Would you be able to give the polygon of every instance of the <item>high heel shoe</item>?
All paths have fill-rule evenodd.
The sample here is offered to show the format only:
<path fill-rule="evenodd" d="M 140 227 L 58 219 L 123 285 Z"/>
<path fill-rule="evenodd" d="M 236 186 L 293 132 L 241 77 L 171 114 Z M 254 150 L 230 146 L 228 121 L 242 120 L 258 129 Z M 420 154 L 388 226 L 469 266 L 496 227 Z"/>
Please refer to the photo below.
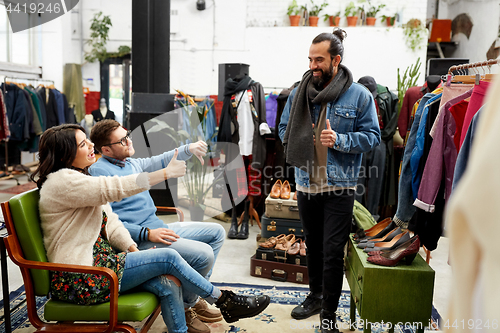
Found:
<path fill-rule="evenodd" d="M 357 247 L 360 248 L 365 248 L 372 245 L 369 244 L 384 242 L 388 242 L 391 241 L 394 237 L 402 233 L 401 227 L 397 227 L 391 231 L 381 238 L 376 238 L 366 241 L 358 243 Z"/>
<path fill-rule="evenodd" d="M 410 239 L 410 234 L 406 231 L 396 236 L 390 241 L 386 242 L 381 242 L 375 243 L 369 242 L 369 244 L 364 248 L 364 252 L 368 253 L 370 252 L 388 250 L 392 250 L 400 245 L 406 241 Z"/>
<path fill-rule="evenodd" d="M 282 184 L 281 189 L 281 193 L 280 195 L 281 199 L 287 200 L 290 199 L 291 188 L 289 183 L 288 180 L 285 180 Z"/>
<path fill-rule="evenodd" d="M 306 252 L 307 248 L 306 244 L 304 240 L 301 240 L 300 247 L 300 256 L 306 256 Z"/>
<path fill-rule="evenodd" d="M 388 233 L 394 229 L 398 227 L 394 221 L 391 221 L 387 226 L 380 231 L 374 235 L 370 236 L 366 236 L 366 237 L 355 240 L 358 243 L 365 242 L 374 239 L 380 238 L 384 236 Z M 381 224 L 383 222 L 382 220 Z"/>
<path fill-rule="evenodd" d="M 294 234 L 290 234 L 283 238 L 278 241 L 275 247 L 275 251 L 276 250 L 288 251 L 288 250 L 290 247 L 295 241 L 295 236 Z"/>
<path fill-rule="evenodd" d="M 280 198 L 281 194 L 281 192 L 282 184 L 280 179 L 278 179 L 273 186 L 270 193 L 270 197 L 276 199 Z"/>
<path fill-rule="evenodd" d="M 393 250 L 385 252 L 381 254 L 367 257 L 368 262 L 379 265 L 386 266 L 395 266 L 400 261 L 404 259 L 407 266 L 411 264 L 418 253 L 420 247 L 420 243 L 418 235 L 416 235 L 409 240 Z"/>
<path fill-rule="evenodd" d="M 264 248 L 274 248 L 279 240 L 284 239 L 286 235 L 284 234 L 282 234 L 275 237 L 271 237 L 266 241 L 260 244 L 259 247 Z"/>
<path fill-rule="evenodd" d="M 359 239 L 359 240 L 362 239 L 366 237 L 374 236 L 379 232 L 389 225 L 392 221 L 391 218 L 387 218 L 382 221 L 379 222 L 372 227 L 366 230 L 360 229 L 355 233 L 354 238 L 355 241 Z"/>
<path fill-rule="evenodd" d="M 300 238 L 296 238 L 294 243 L 289 247 L 288 251 L 287 251 L 289 255 L 295 255 L 299 254 L 300 250 L 300 245 L 302 240 Z"/>

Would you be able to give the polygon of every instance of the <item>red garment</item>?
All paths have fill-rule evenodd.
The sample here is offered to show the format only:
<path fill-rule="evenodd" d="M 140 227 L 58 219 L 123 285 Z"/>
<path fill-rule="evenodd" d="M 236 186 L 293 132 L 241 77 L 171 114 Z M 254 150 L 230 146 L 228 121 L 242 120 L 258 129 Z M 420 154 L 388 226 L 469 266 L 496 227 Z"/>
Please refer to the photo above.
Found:
<path fill-rule="evenodd" d="M 449 110 L 453 116 L 455 121 L 456 127 L 456 129 L 454 135 L 454 143 L 458 152 L 460 148 L 460 141 L 462 130 L 464 120 L 465 116 L 469 103 L 468 101 L 463 100 L 459 102 L 450 107 Z"/>
<path fill-rule="evenodd" d="M 480 85 L 475 85 L 473 89 L 474 89 L 466 112 L 462 129 L 460 140 L 460 147 L 464 140 L 467 133 L 468 128 L 471 122 L 473 117 L 481 107 L 490 84 L 489 82 L 485 81 L 480 81 Z"/>
<path fill-rule="evenodd" d="M 246 175 L 248 183 L 248 196 L 261 196 L 261 180 L 262 176 L 261 171 L 252 167 L 252 155 L 248 156 L 243 156 L 244 163 L 246 168 Z M 239 177 L 238 178 L 238 182 L 240 182 Z"/>
<path fill-rule="evenodd" d="M 403 103 L 400 112 L 398 120 L 399 133 L 403 139 L 406 135 L 409 125 L 410 118 L 414 104 L 421 98 L 424 96 L 424 92 L 422 90 L 425 88 L 422 86 L 417 86 L 408 88 L 403 99 Z"/>

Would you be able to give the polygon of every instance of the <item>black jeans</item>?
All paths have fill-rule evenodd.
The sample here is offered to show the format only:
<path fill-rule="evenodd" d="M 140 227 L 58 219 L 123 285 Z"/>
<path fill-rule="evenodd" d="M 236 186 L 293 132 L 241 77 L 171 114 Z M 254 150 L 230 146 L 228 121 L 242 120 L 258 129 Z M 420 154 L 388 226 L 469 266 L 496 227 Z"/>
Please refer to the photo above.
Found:
<path fill-rule="evenodd" d="M 354 199 L 354 190 L 345 189 L 328 193 L 314 194 L 299 192 L 297 196 L 299 212 L 304 232 L 307 249 L 307 257 L 310 292 L 323 294 L 323 308 L 331 311 L 336 311 L 343 284 L 344 247 L 347 242 L 352 222 Z"/>

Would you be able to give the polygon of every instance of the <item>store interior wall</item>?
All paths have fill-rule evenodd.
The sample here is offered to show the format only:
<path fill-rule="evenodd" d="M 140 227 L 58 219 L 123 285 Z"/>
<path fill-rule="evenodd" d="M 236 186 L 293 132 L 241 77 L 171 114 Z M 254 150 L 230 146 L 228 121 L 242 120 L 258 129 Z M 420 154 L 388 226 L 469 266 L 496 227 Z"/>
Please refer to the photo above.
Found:
<path fill-rule="evenodd" d="M 500 0 L 477 0 L 473 1 L 439 0 L 439 8 L 438 18 L 442 19 L 447 18 L 453 20 L 457 15 L 465 13 L 469 15 L 473 24 L 473 28 L 469 37 L 462 33 L 454 35 L 452 40 L 459 42 L 457 49 L 448 56 L 455 58 L 468 58 L 472 62 L 477 62 L 486 60 L 486 54 L 494 41 L 498 39 L 499 35 L 500 9 Z M 498 66 L 494 66 L 492 69 L 498 73 Z"/>

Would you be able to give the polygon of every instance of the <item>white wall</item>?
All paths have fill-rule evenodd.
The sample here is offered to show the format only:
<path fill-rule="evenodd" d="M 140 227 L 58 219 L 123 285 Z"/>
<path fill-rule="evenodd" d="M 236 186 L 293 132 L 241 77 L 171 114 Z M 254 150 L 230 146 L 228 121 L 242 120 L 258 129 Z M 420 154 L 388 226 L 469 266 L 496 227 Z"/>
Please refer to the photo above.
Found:
<path fill-rule="evenodd" d="M 473 26 L 470 38 L 468 38 L 463 34 L 454 35 L 454 40 L 459 42 L 458 48 L 455 51 L 452 56 L 456 58 L 469 58 L 471 62 L 486 61 L 486 54 L 491 45 L 498 36 L 499 30 L 500 0 L 452 1 L 454 0 L 443 1 L 441 0 L 439 4 L 439 18 L 443 19 L 447 18 L 453 20 L 458 14 L 466 13 L 472 18 Z"/>
<path fill-rule="evenodd" d="M 289 27 L 286 11 L 291 0 L 206 0 L 206 10 L 197 11 L 195 1 L 171 0 L 172 13 L 170 42 L 171 48 L 170 61 L 171 65 L 170 80 L 171 91 L 180 89 L 192 94 L 205 95 L 218 93 L 218 64 L 238 62 L 250 64 L 250 75 L 267 87 L 287 87 L 300 78 L 308 66 L 307 53 L 311 40 L 318 34 L 332 29 L 321 19 L 318 28 L 308 27 Z M 43 64 L 45 76 L 62 83 L 62 69 L 64 64 L 69 62 L 80 63 L 82 58 L 80 40 L 82 33 L 85 41 L 89 38 L 91 17 L 100 10 L 105 15 L 110 15 L 113 25 L 110 30 L 110 40 L 106 49 L 111 52 L 116 51 L 120 45 L 131 45 L 131 0 L 81 0 L 73 11 L 47 24 L 43 31 Z M 379 18 L 376 27 L 365 27 L 347 28 L 344 17 L 340 24 L 348 33 L 344 63 L 352 70 L 356 80 L 362 75 L 373 75 L 379 83 L 396 90 L 397 80 L 396 68 L 404 69 L 414 63 L 419 55 L 424 63 L 425 55 L 425 46 L 414 54 L 405 46 L 400 28 L 386 29 Z M 399 13 L 401 20 L 398 25 L 412 18 L 426 19 L 427 3 L 420 0 L 386 0 L 387 7 L 379 15 Z M 95 91 L 100 91 L 99 67 L 97 63 L 82 66 L 84 79 L 93 78 L 93 87 L 84 80 L 84 85 Z M 344 7 L 349 1 L 343 0 L 331 4 L 323 13 L 331 14 Z M 299 5 L 310 2 L 303 0 L 298 0 Z M 80 29 L 80 12 L 84 29 Z"/>

